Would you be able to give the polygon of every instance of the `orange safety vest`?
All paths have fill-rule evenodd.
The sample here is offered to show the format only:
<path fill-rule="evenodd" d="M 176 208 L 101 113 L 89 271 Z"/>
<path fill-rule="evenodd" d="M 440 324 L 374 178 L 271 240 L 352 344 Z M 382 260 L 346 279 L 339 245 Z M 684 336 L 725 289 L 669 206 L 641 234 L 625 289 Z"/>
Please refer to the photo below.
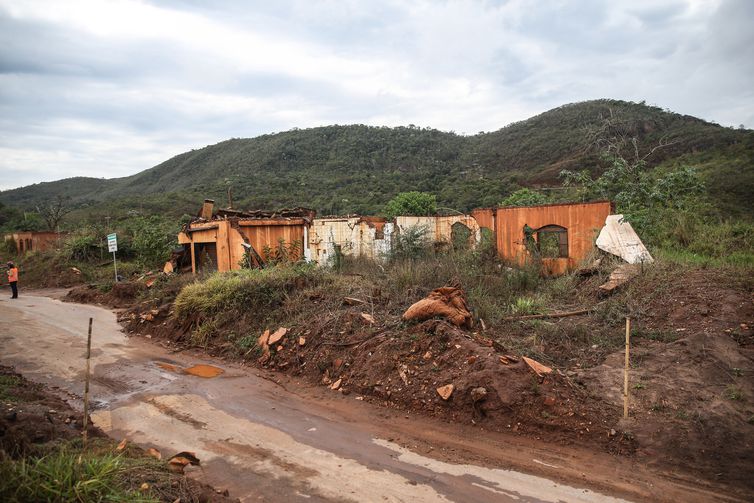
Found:
<path fill-rule="evenodd" d="M 14 268 L 10 268 L 7 272 L 8 276 L 8 281 L 11 282 L 17 282 L 18 280 L 18 270 L 15 266 Z"/>

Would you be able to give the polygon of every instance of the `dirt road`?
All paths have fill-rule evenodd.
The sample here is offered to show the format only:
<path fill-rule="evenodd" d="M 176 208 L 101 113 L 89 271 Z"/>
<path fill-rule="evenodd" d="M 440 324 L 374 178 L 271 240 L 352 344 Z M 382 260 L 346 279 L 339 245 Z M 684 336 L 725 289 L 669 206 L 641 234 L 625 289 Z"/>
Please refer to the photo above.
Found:
<path fill-rule="evenodd" d="M 82 393 L 87 318 L 94 317 L 93 372 L 94 422 L 117 440 L 125 437 L 146 447 L 156 447 L 166 456 L 185 449 L 196 452 L 203 466 L 191 474 L 246 501 L 370 501 L 453 502 L 532 501 L 604 502 L 634 500 L 727 500 L 710 489 L 697 486 L 677 473 L 670 482 L 624 459 L 572 449 L 546 446 L 512 436 L 491 434 L 471 425 L 449 425 L 378 408 L 327 389 L 312 389 L 291 380 L 280 382 L 258 370 L 209 360 L 193 353 L 173 353 L 154 343 L 124 336 L 112 312 L 97 307 L 65 303 L 45 297 L 25 295 L 15 301 L 0 299 L 0 360 L 32 380 L 56 387 L 76 400 Z M 217 377 L 195 376 L 185 371 L 201 363 L 223 370 Z M 521 467 L 530 474 L 514 471 L 510 467 Z"/>

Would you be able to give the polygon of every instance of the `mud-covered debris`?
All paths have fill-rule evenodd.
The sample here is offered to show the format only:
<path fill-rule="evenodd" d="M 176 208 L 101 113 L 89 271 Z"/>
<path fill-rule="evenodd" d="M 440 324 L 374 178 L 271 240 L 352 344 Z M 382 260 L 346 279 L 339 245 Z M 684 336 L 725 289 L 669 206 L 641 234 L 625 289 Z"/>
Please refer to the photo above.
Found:
<path fill-rule="evenodd" d="M 269 329 L 266 329 L 260 336 L 258 340 L 258 344 L 260 347 L 263 346 L 267 346 L 270 337 L 270 333 Z"/>
<path fill-rule="evenodd" d="M 543 398 L 543 404 L 549 407 L 554 406 L 556 402 L 556 400 L 554 396 L 549 395 Z"/>
<path fill-rule="evenodd" d="M 436 389 L 437 392 L 442 399 L 446 401 L 449 399 L 453 392 L 455 388 L 453 384 L 447 384 Z"/>
<path fill-rule="evenodd" d="M 639 265 L 623 264 L 612 271 L 607 282 L 599 286 L 600 294 L 611 294 L 617 289 L 625 284 L 639 274 Z"/>
<path fill-rule="evenodd" d="M 574 271 L 574 275 L 585 277 L 594 275 L 598 273 L 602 261 L 602 257 L 596 259 L 588 265 L 585 265 Z"/>
<path fill-rule="evenodd" d="M 345 297 L 343 300 L 344 304 L 353 306 L 356 305 L 362 305 L 367 303 L 363 300 L 357 298 L 349 297 Z"/>
<path fill-rule="evenodd" d="M 120 451 L 124 450 L 128 443 L 128 442 L 127 438 L 124 438 L 118 445 L 116 448 L 116 450 Z"/>
<path fill-rule="evenodd" d="M 423 355 L 423 359 L 426 360 L 430 360 L 432 357 L 432 353 L 429 351 L 428 351 Z"/>
<path fill-rule="evenodd" d="M 471 398 L 474 403 L 481 401 L 485 399 L 488 393 L 486 388 L 482 387 L 476 387 L 471 390 Z"/>
<path fill-rule="evenodd" d="M 288 328 L 280 327 L 274 332 L 270 335 L 267 344 L 270 346 L 272 346 L 280 341 L 288 333 Z"/>
<path fill-rule="evenodd" d="M 175 455 L 168 460 L 168 466 L 171 471 L 178 473 L 183 473 L 186 466 L 191 465 L 196 466 L 200 466 L 200 460 L 196 457 L 195 453 L 187 451 L 183 451 Z"/>
<path fill-rule="evenodd" d="M 330 385 L 330 388 L 333 390 L 338 390 L 341 386 L 342 382 L 342 378 L 340 378 L 338 379 Z"/>
<path fill-rule="evenodd" d="M 398 370 L 399 377 L 400 377 L 404 384 L 404 385 L 408 385 L 409 383 L 407 374 L 408 368 L 406 365 L 401 365 L 401 366 Z"/>
<path fill-rule="evenodd" d="M 162 458 L 160 451 L 154 448 L 150 448 L 146 450 L 147 455 L 148 455 L 156 459 L 161 460 Z"/>
<path fill-rule="evenodd" d="M 476 355 L 473 355 L 469 357 L 466 362 L 470 365 L 475 363 L 476 362 L 478 358 Z"/>
<path fill-rule="evenodd" d="M 516 363 L 520 360 L 518 358 L 512 355 L 507 354 L 499 357 L 499 361 L 504 364 L 507 365 L 512 363 Z"/>
<path fill-rule="evenodd" d="M 362 312 L 361 314 L 361 318 L 366 322 L 370 324 L 375 324 L 376 322 L 375 318 L 371 315 L 372 314 Z"/>
<path fill-rule="evenodd" d="M 462 326 L 470 328 L 472 324 L 472 317 L 465 299 L 465 294 L 461 289 L 453 287 L 442 287 L 432 291 L 427 297 L 413 304 L 403 315 L 403 320 L 417 320 L 421 321 L 438 316 L 446 318 L 453 324 L 460 327 Z"/>
<path fill-rule="evenodd" d="M 142 321 L 146 321 L 150 322 L 154 320 L 154 315 L 150 313 L 145 313 L 147 314 L 141 314 L 140 317 Z"/>
<path fill-rule="evenodd" d="M 268 343 L 270 336 L 270 332 L 267 328 L 260 336 L 257 344 L 262 351 L 262 355 L 260 356 L 258 360 L 260 364 L 264 364 L 268 362 L 271 356 L 269 347 Z M 251 347 L 247 353 L 247 354 L 255 348 Z"/>
<path fill-rule="evenodd" d="M 552 369 L 532 359 L 522 355 L 522 358 L 527 365 L 541 378 L 544 374 L 548 374 L 552 372 Z"/>

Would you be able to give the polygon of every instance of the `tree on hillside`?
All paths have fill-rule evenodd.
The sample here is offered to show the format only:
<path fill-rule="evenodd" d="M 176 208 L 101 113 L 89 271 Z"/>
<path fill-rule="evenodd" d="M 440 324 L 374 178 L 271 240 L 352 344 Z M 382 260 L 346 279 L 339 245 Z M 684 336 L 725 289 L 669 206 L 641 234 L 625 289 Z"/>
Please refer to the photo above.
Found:
<path fill-rule="evenodd" d="M 508 196 L 499 203 L 499 206 L 531 206 L 545 204 L 548 202 L 547 196 L 539 192 L 527 188 L 523 188 L 514 192 Z"/>
<path fill-rule="evenodd" d="M 602 160 L 608 165 L 604 172 L 596 178 L 586 170 L 578 172 L 564 170 L 560 173 L 564 186 L 576 187 L 579 200 L 609 199 L 615 203 L 617 212 L 622 214 L 642 233 L 656 241 L 671 236 L 681 244 L 688 244 L 690 231 L 696 224 L 704 221 L 711 212 L 711 207 L 706 197 L 705 183 L 696 169 L 688 166 L 682 166 L 669 170 L 658 171 L 649 169 L 647 160 L 655 152 L 674 143 L 663 139 L 648 148 L 643 148 L 636 137 L 630 134 L 630 127 L 610 116 L 590 139 L 590 146 L 599 149 Z"/>
<path fill-rule="evenodd" d="M 59 194 L 50 202 L 46 204 L 36 206 L 37 212 L 41 215 L 50 231 L 54 231 L 58 230 L 59 224 L 66 215 L 73 210 L 68 205 L 68 200 Z"/>
<path fill-rule="evenodd" d="M 436 200 L 436 196 L 430 193 L 414 191 L 400 193 L 387 203 L 385 207 L 384 213 L 387 218 L 393 218 L 400 215 L 407 216 L 423 216 L 435 214 L 437 207 Z"/>

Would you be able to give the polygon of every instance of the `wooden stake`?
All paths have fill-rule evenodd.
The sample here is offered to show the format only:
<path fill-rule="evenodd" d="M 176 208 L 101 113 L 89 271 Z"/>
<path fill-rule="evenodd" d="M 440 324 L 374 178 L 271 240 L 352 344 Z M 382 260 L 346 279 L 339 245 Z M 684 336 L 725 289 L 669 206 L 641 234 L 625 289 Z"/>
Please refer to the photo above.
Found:
<path fill-rule="evenodd" d="M 628 418 L 629 402 L 629 362 L 630 340 L 630 318 L 626 317 L 625 342 L 625 357 L 624 380 L 624 418 Z"/>
<path fill-rule="evenodd" d="M 83 435 L 83 441 L 84 447 L 86 447 L 88 435 L 87 435 L 89 404 L 89 393 L 90 371 L 91 341 L 93 318 L 89 317 L 89 321 L 87 341 L 86 362 L 85 382 L 84 399 Z"/>

